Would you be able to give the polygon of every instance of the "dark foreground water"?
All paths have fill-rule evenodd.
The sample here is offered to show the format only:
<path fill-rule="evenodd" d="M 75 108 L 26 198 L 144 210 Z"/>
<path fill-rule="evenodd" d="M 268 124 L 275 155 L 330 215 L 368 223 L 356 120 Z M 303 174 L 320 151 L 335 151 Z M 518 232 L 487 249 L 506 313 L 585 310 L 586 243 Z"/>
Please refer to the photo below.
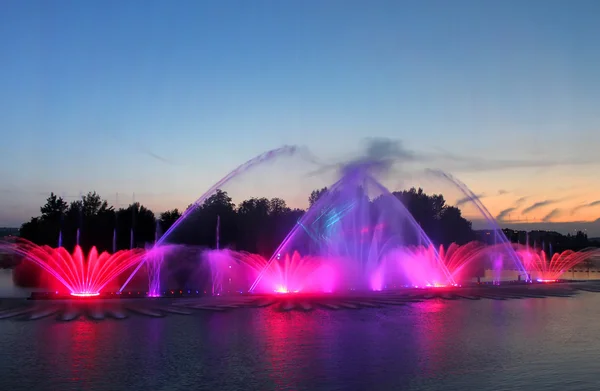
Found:
<path fill-rule="evenodd" d="M 600 294 L 583 293 L 575 297 L 513 300 L 447 301 L 432 300 L 403 307 L 374 309 L 280 313 L 270 309 L 239 309 L 225 313 L 200 313 L 188 316 L 171 315 L 163 319 L 141 318 L 96 322 L 85 320 L 58 324 L 53 318 L 32 322 L 0 321 L 0 390 L 263 390 L 570 390 L 600 390 Z"/>

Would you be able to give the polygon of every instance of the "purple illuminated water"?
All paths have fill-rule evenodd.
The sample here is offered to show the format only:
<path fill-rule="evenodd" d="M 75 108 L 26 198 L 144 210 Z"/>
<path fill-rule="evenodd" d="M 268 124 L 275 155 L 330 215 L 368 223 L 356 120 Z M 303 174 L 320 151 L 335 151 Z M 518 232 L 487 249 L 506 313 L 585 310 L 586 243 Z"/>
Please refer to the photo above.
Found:
<path fill-rule="evenodd" d="M 194 210 L 196 206 L 201 206 L 207 199 L 228 182 L 237 176 L 261 164 L 283 155 L 290 155 L 297 152 L 298 148 L 294 146 L 286 146 L 263 153 L 241 165 L 227 175 L 215 184 L 194 202 L 170 228 L 156 241 L 155 246 L 159 247 L 165 243 L 173 232 L 178 229 L 182 222 L 186 220 Z M 136 267 L 120 289 L 122 292 L 142 266 L 144 262 Z"/>

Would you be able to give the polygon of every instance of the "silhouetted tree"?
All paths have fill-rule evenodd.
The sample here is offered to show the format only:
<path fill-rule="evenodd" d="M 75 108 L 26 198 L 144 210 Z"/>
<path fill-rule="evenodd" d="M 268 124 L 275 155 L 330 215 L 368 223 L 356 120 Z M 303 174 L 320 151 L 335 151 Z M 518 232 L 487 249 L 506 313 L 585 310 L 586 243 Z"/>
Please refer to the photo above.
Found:
<path fill-rule="evenodd" d="M 177 208 L 174 208 L 176 209 L 166 211 L 160 214 L 160 223 L 162 232 L 166 232 L 181 216 L 181 214 Z"/>
<path fill-rule="evenodd" d="M 443 196 L 438 194 L 428 195 L 421 189 L 412 188 L 407 191 L 396 192 L 392 193 L 395 196 L 403 203 L 419 225 L 434 243 L 447 245 L 453 242 L 460 244 L 467 243 L 475 238 L 470 222 L 463 217 L 459 209 L 451 206 L 447 205 Z"/>
<path fill-rule="evenodd" d="M 113 249 L 113 233 L 116 233 L 116 249 L 125 249 L 132 246 L 139 247 L 155 242 L 155 234 L 167 231 L 183 215 L 176 209 L 163 212 L 157 220 L 153 212 L 138 203 L 116 210 L 96 192 L 91 192 L 68 204 L 52 192 L 40 210 L 41 216 L 33 218 L 21 227 L 21 236 L 40 244 L 57 245 L 59 234 L 62 233 L 62 245 L 69 249 L 75 247 L 78 230 L 81 247 L 86 251 L 94 245 L 101 251 Z M 186 215 L 166 239 L 167 243 L 188 244 L 211 248 L 217 246 L 217 222 L 219 222 L 219 246 L 259 253 L 269 257 L 303 216 L 303 210 L 289 208 L 283 199 L 252 198 L 243 201 L 236 207 L 231 198 L 225 191 L 218 190 L 199 205 L 192 205 L 185 211 Z M 412 189 L 393 193 L 406 207 L 416 221 L 435 243 L 466 242 L 474 238 L 471 223 L 462 217 L 459 209 L 447 205 L 442 195 L 426 195 L 422 189 Z M 386 205 L 373 204 L 381 200 L 369 200 L 364 189 L 359 186 L 355 193 L 324 188 L 312 191 L 308 201 L 312 206 L 320 199 L 326 204 L 360 199 L 359 204 L 372 210 L 386 211 Z M 579 240 L 588 240 L 581 234 Z"/>
<path fill-rule="evenodd" d="M 68 203 L 63 200 L 62 198 L 57 196 L 53 193 L 51 193 L 46 202 L 40 209 L 41 213 L 41 218 L 48 221 L 58 221 L 62 219 L 64 215 L 68 208 Z"/>
<path fill-rule="evenodd" d="M 309 197 L 309 206 L 311 206 L 315 204 L 320 198 L 328 192 L 328 189 L 329 188 L 325 187 L 320 189 L 314 190 L 312 191 Z"/>
<path fill-rule="evenodd" d="M 591 241 L 584 232 L 579 231 L 574 235 L 570 234 L 564 235 L 554 231 L 547 231 L 535 230 L 527 232 L 510 229 L 504 229 L 505 236 L 512 242 L 524 245 L 528 244 L 532 248 L 543 249 L 549 253 L 561 252 L 567 250 L 572 250 L 577 251 L 589 247 L 597 245 Z"/>

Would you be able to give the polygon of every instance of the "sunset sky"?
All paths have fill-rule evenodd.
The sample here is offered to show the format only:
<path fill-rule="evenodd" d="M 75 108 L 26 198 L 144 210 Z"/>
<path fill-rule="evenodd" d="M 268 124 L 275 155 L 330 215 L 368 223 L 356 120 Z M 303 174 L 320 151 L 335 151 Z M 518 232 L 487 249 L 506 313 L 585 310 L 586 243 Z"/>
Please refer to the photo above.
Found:
<path fill-rule="evenodd" d="M 417 172 L 425 167 L 445 169 L 467 184 L 499 220 L 553 223 L 597 220 L 600 216 L 600 153 L 600 45 L 600 2 L 590 0 L 356 1 L 352 0 L 256 1 L 4 1 L 0 7 L 1 70 L 0 75 L 0 132 L 0 226 L 16 226 L 35 215 L 51 190 L 70 199 L 93 189 L 113 203 L 129 204 L 134 198 L 158 212 L 188 205 L 233 168 L 263 152 L 285 144 L 306 146 L 321 162 L 336 163 L 359 156 L 367 138 L 374 137 L 398 141 L 411 158 L 402 161 L 402 172 L 386 183 L 392 188 L 423 182 Z M 327 184 L 329 177 L 308 180 L 295 164 L 274 162 L 267 175 L 260 170 L 233 185 L 240 197 L 264 195 L 285 197 L 293 206 L 302 206 L 313 187 Z M 444 186 L 423 180 L 435 192 Z M 296 180 L 288 170 L 291 165 L 302 178 Z M 460 200 L 458 193 L 447 196 L 452 203 Z"/>

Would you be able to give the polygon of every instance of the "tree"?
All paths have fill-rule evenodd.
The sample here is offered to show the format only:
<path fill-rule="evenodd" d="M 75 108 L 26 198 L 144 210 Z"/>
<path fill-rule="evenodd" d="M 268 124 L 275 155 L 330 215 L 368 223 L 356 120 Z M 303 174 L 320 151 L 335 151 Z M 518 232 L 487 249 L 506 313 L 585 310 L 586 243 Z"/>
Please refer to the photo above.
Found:
<path fill-rule="evenodd" d="M 272 198 L 269 202 L 269 211 L 271 215 L 283 215 L 290 212 L 292 210 L 291 209 L 287 207 L 286 203 L 283 199 L 279 198 Z"/>
<path fill-rule="evenodd" d="M 472 229 L 472 223 L 464 218 L 462 216 L 461 212 L 458 208 L 451 206 L 445 206 L 442 211 L 440 219 L 440 241 L 448 246 L 450 243 L 465 244 L 471 241 L 475 240 L 475 235 Z"/>
<path fill-rule="evenodd" d="M 95 192 L 89 192 L 88 194 L 82 197 L 81 206 L 83 215 L 87 217 L 95 216 L 113 208 L 108 206 L 108 201 L 104 200 Z"/>
<path fill-rule="evenodd" d="M 318 200 L 328 192 L 328 189 L 329 188 L 325 187 L 320 189 L 314 190 L 312 191 L 309 197 L 309 206 L 313 206 Z"/>
<path fill-rule="evenodd" d="M 288 207 L 284 199 L 278 198 L 252 198 L 244 200 L 236 207 L 231 197 L 225 191 L 218 189 L 200 205 L 191 205 L 183 216 L 178 209 L 168 210 L 161 214 L 157 220 L 153 212 L 138 203 L 116 210 L 96 192 L 90 192 L 68 204 L 52 192 L 40 210 L 42 215 L 22 224 L 21 235 L 37 243 L 57 246 L 62 237 L 61 245 L 71 250 L 78 241 L 85 252 L 95 245 L 101 251 L 110 251 L 153 243 L 155 239 L 170 228 L 179 220 L 178 227 L 165 238 L 167 243 L 175 243 L 214 248 L 217 244 L 217 234 L 219 246 L 259 253 L 269 257 L 303 216 L 305 211 Z M 412 189 L 393 193 L 394 197 L 402 201 L 417 222 L 435 243 L 464 242 L 472 237 L 471 224 L 461 215 L 460 210 L 446 205 L 442 195 L 428 195 L 421 189 Z M 313 205 L 320 200 L 325 211 L 333 205 L 340 203 L 347 207 L 353 204 L 361 205 L 360 216 L 372 215 L 374 224 L 378 223 L 375 219 L 385 218 L 388 208 L 396 206 L 384 204 L 393 200 L 388 196 L 370 200 L 364 188 L 358 186 L 355 193 L 353 188 L 323 188 L 312 191 L 308 202 Z M 570 239 L 580 244 L 587 241 L 583 233 Z M 116 234 L 116 243 L 112 240 Z"/>
<path fill-rule="evenodd" d="M 156 230 L 156 221 L 154 213 L 139 203 L 137 202 L 129 205 L 126 209 L 121 208 L 116 213 L 116 218 L 118 222 L 117 234 L 118 247 L 122 249 L 133 247 L 143 247 L 148 243 L 154 242 Z"/>
<path fill-rule="evenodd" d="M 453 242 L 462 244 L 474 239 L 474 235 L 471 227 L 471 223 L 462 217 L 460 209 L 447 205 L 443 196 L 438 194 L 428 195 L 421 189 L 412 188 L 407 191 L 396 192 L 391 193 L 396 197 L 404 204 L 417 222 L 434 243 L 447 245 Z"/>
<path fill-rule="evenodd" d="M 68 208 L 68 204 L 64 201 L 62 197 L 58 197 L 52 192 L 47 199 L 45 204 L 40 208 L 41 214 L 41 218 L 48 221 L 58 221 L 62 219 L 64 215 Z"/>
<path fill-rule="evenodd" d="M 181 214 L 177 208 L 170 210 L 168 210 L 160 214 L 160 223 L 162 231 L 165 232 L 181 217 Z"/>

